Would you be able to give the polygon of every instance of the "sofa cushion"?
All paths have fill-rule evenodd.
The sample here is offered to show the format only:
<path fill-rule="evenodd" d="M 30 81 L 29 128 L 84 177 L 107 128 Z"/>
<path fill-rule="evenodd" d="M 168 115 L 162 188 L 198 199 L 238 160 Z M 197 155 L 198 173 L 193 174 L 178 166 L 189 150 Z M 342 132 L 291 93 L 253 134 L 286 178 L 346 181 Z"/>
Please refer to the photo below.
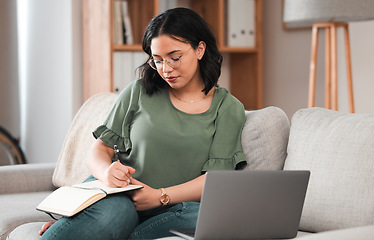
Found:
<path fill-rule="evenodd" d="M 300 226 L 301 230 L 315 232 L 374 224 L 374 119 L 374 115 L 343 113 L 320 108 L 301 109 L 293 115 L 291 126 L 290 137 L 288 147 L 288 156 L 286 160 L 284 170 L 291 170 L 298 169 L 311 171 L 311 175 L 304 206 Z"/>
<path fill-rule="evenodd" d="M 0 234 L 0 239 L 5 239 L 8 234 L 21 224 L 37 221 L 51 221 L 52 219 L 45 213 L 36 210 L 37 205 L 49 194 L 52 192 L 50 191 L 46 192 L 20 193 L 8 194 L 4 194 L 0 195 Z"/>
<path fill-rule="evenodd" d="M 241 136 L 243 151 L 247 161 L 247 170 L 281 170 L 283 167 L 287 152 L 286 151 L 288 141 L 290 125 L 289 126 L 289 121 L 284 111 L 276 107 L 268 107 L 260 110 L 250 111 L 246 111 L 246 122 L 242 132 L 242 138 Z"/>
<path fill-rule="evenodd" d="M 315 234 L 306 235 L 302 237 L 298 238 L 298 240 L 373 240 L 374 238 L 374 225 L 371 225 L 367 226 L 363 226 L 332 231 L 328 231 Z"/>
<path fill-rule="evenodd" d="M 87 178 L 90 174 L 86 164 L 87 159 L 87 155 L 91 146 L 95 140 L 92 133 L 99 125 L 103 124 L 117 97 L 117 94 L 113 93 L 100 93 L 93 96 L 84 103 L 75 116 L 65 138 L 53 177 L 53 184 L 58 187 L 80 183 Z"/>

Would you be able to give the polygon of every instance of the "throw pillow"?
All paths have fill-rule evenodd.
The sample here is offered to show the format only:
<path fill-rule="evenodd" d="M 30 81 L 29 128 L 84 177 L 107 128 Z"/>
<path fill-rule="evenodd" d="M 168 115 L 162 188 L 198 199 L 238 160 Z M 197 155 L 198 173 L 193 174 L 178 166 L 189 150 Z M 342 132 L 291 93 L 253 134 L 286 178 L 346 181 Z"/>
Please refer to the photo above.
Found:
<path fill-rule="evenodd" d="M 246 158 L 247 162 L 246 170 L 280 170 L 283 168 L 285 159 L 290 127 L 288 118 L 282 109 L 275 107 L 268 107 L 260 110 L 246 111 L 246 122 L 242 132 L 242 136 L 241 136 L 243 152 Z"/>
<path fill-rule="evenodd" d="M 285 163 L 284 170 L 310 170 L 311 174 L 300 225 L 300 230 L 306 231 L 317 232 L 365 225 L 374 224 L 374 115 L 342 113 L 321 108 L 310 108 L 300 110 L 294 114 L 291 123 L 290 137 L 288 147 L 288 156 Z"/>

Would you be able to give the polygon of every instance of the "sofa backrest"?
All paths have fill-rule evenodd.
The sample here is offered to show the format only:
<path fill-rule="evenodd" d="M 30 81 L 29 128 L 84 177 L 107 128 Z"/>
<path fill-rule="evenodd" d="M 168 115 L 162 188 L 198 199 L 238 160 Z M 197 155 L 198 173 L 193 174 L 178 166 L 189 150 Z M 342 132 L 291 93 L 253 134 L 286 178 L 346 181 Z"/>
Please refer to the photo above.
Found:
<path fill-rule="evenodd" d="M 374 224 L 374 115 L 364 114 L 354 114 L 338 112 L 321 108 L 310 108 L 300 110 L 294 114 L 291 123 L 290 137 L 288 147 L 288 155 L 284 166 L 284 170 L 310 170 L 311 174 L 300 224 L 300 230 L 315 232 L 325 231 L 343 228 Z"/>

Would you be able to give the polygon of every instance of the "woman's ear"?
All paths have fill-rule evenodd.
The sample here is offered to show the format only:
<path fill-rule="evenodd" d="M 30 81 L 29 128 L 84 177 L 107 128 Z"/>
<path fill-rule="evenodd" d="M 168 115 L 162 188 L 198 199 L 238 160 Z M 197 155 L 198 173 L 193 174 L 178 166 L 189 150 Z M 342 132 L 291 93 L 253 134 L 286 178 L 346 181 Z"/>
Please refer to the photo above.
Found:
<path fill-rule="evenodd" d="M 196 53 L 197 51 L 197 56 L 198 60 L 201 60 L 204 55 L 206 47 L 206 43 L 204 41 L 200 41 L 198 46 L 196 50 L 197 50 Z"/>

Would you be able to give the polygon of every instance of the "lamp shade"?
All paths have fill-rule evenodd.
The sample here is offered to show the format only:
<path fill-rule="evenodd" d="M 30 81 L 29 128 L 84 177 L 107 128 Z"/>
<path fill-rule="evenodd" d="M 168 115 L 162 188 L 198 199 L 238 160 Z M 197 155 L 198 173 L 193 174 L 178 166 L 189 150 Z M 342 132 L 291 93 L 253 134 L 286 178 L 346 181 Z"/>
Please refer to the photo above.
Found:
<path fill-rule="evenodd" d="M 310 26 L 316 22 L 341 22 L 356 21 L 374 19 L 374 0 L 284 0 L 284 5 L 283 20 L 289 27 L 301 27 Z"/>

